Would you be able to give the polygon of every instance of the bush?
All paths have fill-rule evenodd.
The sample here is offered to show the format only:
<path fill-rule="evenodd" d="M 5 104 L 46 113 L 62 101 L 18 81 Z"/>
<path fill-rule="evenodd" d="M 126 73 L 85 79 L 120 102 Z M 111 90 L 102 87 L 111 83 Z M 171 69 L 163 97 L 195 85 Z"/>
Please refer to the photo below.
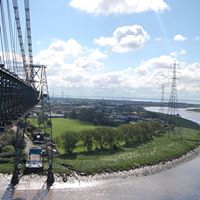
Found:
<path fill-rule="evenodd" d="M 11 161 L 8 159 L 0 159 L 0 164 L 9 163 Z"/>
<path fill-rule="evenodd" d="M 9 153 L 13 153 L 14 151 L 14 150 L 13 146 L 9 145 L 8 145 L 3 148 L 4 152 L 5 154 L 5 152 Z"/>

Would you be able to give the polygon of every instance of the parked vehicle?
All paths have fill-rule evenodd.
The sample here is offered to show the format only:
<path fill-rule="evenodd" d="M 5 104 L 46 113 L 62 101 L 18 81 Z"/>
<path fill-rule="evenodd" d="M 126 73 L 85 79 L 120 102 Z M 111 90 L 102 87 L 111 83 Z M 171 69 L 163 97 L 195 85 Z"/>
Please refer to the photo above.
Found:
<path fill-rule="evenodd" d="M 38 171 L 42 171 L 43 169 L 43 162 L 42 149 L 39 147 L 32 147 L 31 149 L 30 147 L 29 153 L 29 157 L 27 161 L 26 162 L 26 170 L 30 172 Z"/>

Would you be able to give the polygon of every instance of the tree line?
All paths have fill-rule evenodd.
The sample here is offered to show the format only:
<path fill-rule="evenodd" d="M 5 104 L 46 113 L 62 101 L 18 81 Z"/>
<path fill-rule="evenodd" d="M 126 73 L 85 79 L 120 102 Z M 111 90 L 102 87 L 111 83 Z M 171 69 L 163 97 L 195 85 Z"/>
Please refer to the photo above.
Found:
<path fill-rule="evenodd" d="M 155 121 L 148 122 L 141 122 L 133 124 L 125 124 L 120 126 L 116 128 L 110 127 L 98 127 L 94 129 L 86 130 L 82 131 L 78 133 L 74 131 L 67 131 L 63 132 L 60 136 L 56 138 L 56 142 L 58 146 L 63 148 L 65 150 L 65 154 L 69 155 L 72 154 L 77 145 L 78 144 L 84 147 L 89 152 L 93 150 L 99 151 L 103 151 L 107 149 L 114 150 L 118 149 L 121 145 L 132 146 L 139 145 L 146 142 L 150 140 L 155 136 L 163 134 L 162 126 L 159 122 Z"/>
<path fill-rule="evenodd" d="M 67 117 L 73 119 L 80 119 L 78 120 L 89 122 L 94 124 L 95 125 L 112 126 L 117 126 L 118 124 L 112 120 L 103 112 L 97 112 L 93 109 L 91 108 L 87 109 L 83 108 L 84 109 L 80 109 L 80 111 L 72 110 L 71 112 L 63 114 L 66 119 Z"/>

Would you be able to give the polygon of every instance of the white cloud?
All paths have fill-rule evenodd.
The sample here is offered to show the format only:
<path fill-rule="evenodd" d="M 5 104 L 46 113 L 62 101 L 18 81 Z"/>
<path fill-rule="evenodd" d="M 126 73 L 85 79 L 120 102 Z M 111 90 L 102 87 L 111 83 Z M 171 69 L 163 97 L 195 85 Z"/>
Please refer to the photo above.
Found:
<path fill-rule="evenodd" d="M 144 91 L 145 90 L 149 87 L 150 87 L 150 91 L 152 92 L 151 99 L 154 95 L 158 97 L 160 96 L 159 92 L 157 89 L 162 85 L 160 84 L 165 84 L 166 89 L 166 100 L 168 100 L 171 85 L 172 69 L 175 61 L 173 56 L 168 55 L 164 55 L 159 57 L 153 58 L 149 60 L 141 62 L 141 63 L 135 70 L 137 74 L 136 76 L 141 77 L 143 81 L 139 83 L 141 83 L 141 89 L 142 87 Z M 194 98 L 195 99 L 199 98 L 198 94 L 200 91 L 199 85 L 200 67 L 200 63 L 196 63 L 188 64 L 179 60 L 176 60 L 177 68 L 177 81 L 178 97 L 180 97 L 180 99 L 190 99 Z M 181 52 L 179 53 L 184 52 L 184 49 L 183 51 L 179 51 Z M 142 92 L 142 90 L 139 91 Z"/>
<path fill-rule="evenodd" d="M 183 41 L 187 40 L 187 37 L 184 36 L 180 34 L 178 34 L 174 36 L 173 40 L 176 41 Z"/>
<path fill-rule="evenodd" d="M 154 1 L 148 0 L 99 0 L 71 0 L 69 5 L 79 10 L 84 12 L 89 13 L 100 15 L 100 14 L 104 15 L 117 14 L 127 14 L 138 13 L 148 11 L 153 11 L 157 12 L 162 11 L 169 9 L 169 7 L 165 1 L 163 0 L 152 0 Z"/>
<path fill-rule="evenodd" d="M 171 53 L 170 55 L 174 57 L 175 58 L 179 57 L 180 56 L 184 55 L 188 52 L 184 49 L 179 50 L 181 51 L 176 51 Z"/>
<path fill-rule="evenodd" d="M 75 65 L 81 68 L 83 68 L 89 70 L 100 70 L 104 68 L 104 64 L 98 60 L 101 60 L 107 58 L 107 55 L 106 54 L 101 52 L 97 49 L 93 50 L 92 51 L 89 55 L 88 55 L 81 57 L 75 60 Z"/>
<path fill-rule="evenodd" d="M 113 52 L 123 53 L 126 52 L 131 51 L 135 49 L 143 46 L 146 41 L 150 38 L 147 32 L 145 31 L 144 30 L 142 26 L 137 25 L 134 25 L 130 26 L 118 27 L 113 33 L 112 37 L 102 37 L 94 39 L 94 43 L 95 43 L 101 46 L 110 47 Z"/>
<path fill-rule="evenodd" d="M 150 59 L 147 61 L 142 61 L 140 65 L 136 68 L 136 72 L 137 72 L 142 75 L 145 75 L 150 74 L 155 72 L 157 73 L 162 72 L 167 69 L 168 70 L 171 65 L 174 61 L 174 58 L 170 56 L 164 55 L 162 55 L 162 56 Z"/>
<path fill-rule="evenodd" d="M 68 41 L 58 40 L 56 39 L 49 47 L 50 50 L 61 55 L 62 54 L 64 56 L 69 56 L 67 55 L 71 56 L 76 57 L 82 53 L 83 49 L 81 45 L 75 40 L 73 39 L 69 39 Z"/>
<path fill-rule="evenodd" d="M 81 55 L 82 54 L 84 49 L 83 48 L 77 41 L 73 39 L 69 39 L 68 41 L 59 40 L 55 40 L 50 44 L 48 48 L 40 52 L 39 55 L 38 54 L 35 60 L 37 64 L 38 63 L 44 64 L 49 66 L 57 64 L 62 63 L 64 59 L 71 57 L 73 57 L 73 58 Z"/>
<path fill-rule="evenodd" d="M 166 90 L 165 97 L 168 101 L 171 84 L 173 58 L 169 56 L 160 56 L 162 57 L 152 59 L 145 62 L 135 69 L 124 70 L 102 74 L 97 74 L 90 78 L 90 83 L 91 83 L 90 87 L 94 88 L 101 88 L 106 92 L 101 95 L 105 95 L 108 90 L 110 96 L 114 95 L 121 96 L 131 96 L 131 93 L 135 95 L 132 97 L 160 98 L 160 91 L 159 89 L 162 84 L 165 84 Z M 195 97 L 199 90 L 199 83 L 200 69 L 200 64 L 195 64 L 187 65 L 185 64 L 183 69 L 179 70 L 179 73 L 181 70 L 181 76 L 178 74 L 180 78 L 177 82 L 178 93 L 178 97 L 186 99 L 190 98 Z M 141 73 L 140 68 L 146 68 L 146 73 Z"/>
<path fill-rule="evenodd" d="M 165 99 L 168 100 L 171 86 L 172 68 L 175 61 L 173 57 L 169 55 L 162 55 L 162 56 L 150 59 L 146 61 L 141 62 L 139 66 L 135 68 L 128 68 L 124 70 L 98 75 L 93 76 L 93 83 L 94 87 L 102 87 L 105 91 L 109 90 L 109 91 L 113 90 L 113 94 L 111 91 L 110 95 L 114 94 L 115 95 L 121 96 L 125 95 L 144 98 L 159 98 L 161 94 L 160 93 L 160 88 L 162 84 L 165 84 L 166 93 L 165 94 Z M 177 79 L 178 96 L 180 99 L 197 98 L 197 95 L 200 90 L 199 87 L 200 65 L 199 63 L 188 64 L 181 62 L 177 60 L 177 73 L 178 81 Z M 118 92 L 116 95 L 116 90 Z"/>
<path fill-rule="evenodd" d="M 52 87 L 64 85 L 67 87 L 78 87 L 82 85 L 90 85 L 89 81 L 91 74 L 98 71 L 103 69 L 105 65 L 101 61 L 107 58 L 106 54 L 97 49 L 89 49 L 80 45 L 77 41 L 73 39 L 69 39 L 68 41 L 56 40 L 50 44 L 48 48 L 42 51 L 37 55 L 35 59 L 36 63 L 43 64 L 47 65 L 47 71 L 49 80 Z"/>
<path fill-rule="evenodd" d="M 97 49 L 89 49 L 83 46 L 73 39 L 71 39 L 77 50 L 70 53 L 70 49 L 74 49 L 73 45 L 68 47 L 69 41 L 62 41 L 58 40 L 53 42 L 48 49 L 44 50 L 37 56 L 37 60 L 44 57 L 43 64 L 48 62 L 47 69 L 48 81 L 50 89 L 54 89 L 55 95 L 60 95 L 60 90 L 55 88 L 62 88 L 68 95 L 83 96 L 117 97 L 121 97 L 156 98 L 160 98 L 160 88 L 163 83 L 166 87 L 166 100 L 168 100 L 172 74 L 172 68 L 174 61 L 174 57 L 171 55 L 162 55 L 142 62 L 137 66 L 127 68 L 110 72 L 108 70 L 103 62 L 109 56 Z M 180 82 L 177 82 L 178 90 L 178 96 L 183 99 L 187 99 L 189 97 L 194 98 L 198 98 L 199 91 L 200 63 L 194 63 L 188 64 L 183 62 L 177 61 L 180 67 L 179 71 L 181 72 Z M 180 50 L 179 54 L 184 53 L 184 50 Z M 57 48 L 61 46 L 62 48 Z"/>

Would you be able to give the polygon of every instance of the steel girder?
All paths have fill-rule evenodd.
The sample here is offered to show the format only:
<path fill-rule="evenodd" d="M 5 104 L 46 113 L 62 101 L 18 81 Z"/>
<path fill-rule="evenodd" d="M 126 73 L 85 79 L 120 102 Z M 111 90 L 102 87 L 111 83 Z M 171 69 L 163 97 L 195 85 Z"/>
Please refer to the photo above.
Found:
<path fill-rule="evenodd" d="M 10 125 L 10 124 L 13 120 L 17 120 L 20 116 L 24 114 L 35 105 L 38 103 L 38 94 L 37 90 L 32 87 L 19 78 L 8 71 L 2 68 L 0 68 L 0 126 L 5 126 Z"/>

